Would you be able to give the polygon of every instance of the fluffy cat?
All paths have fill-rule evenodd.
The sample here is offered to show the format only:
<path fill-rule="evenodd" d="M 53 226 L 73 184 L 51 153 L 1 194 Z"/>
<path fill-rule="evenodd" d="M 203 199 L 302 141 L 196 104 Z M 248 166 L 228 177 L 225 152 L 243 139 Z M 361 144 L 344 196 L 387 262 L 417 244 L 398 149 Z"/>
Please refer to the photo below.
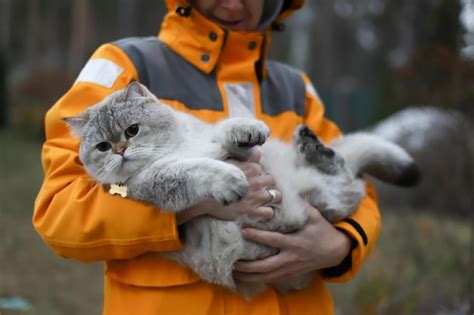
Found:
<path fill-rule="evenodd" d="M 414 184 L 417 175 L 413 160 L 405 151 L 396 145 L 367 134 L 356 134 L 338 138 L 326 148 L 306 126 L 300 125 L 295 132 L 292 145 L 275 140 L 266 141 L 269 135 L 269 128 L 261 121 L 244 118 L 225 119 L 214 125 L 208 124 L 188 114 L 176 111 L 163 104 L 141 84 L 133 82 L 125 89 L 114 93 L 96 105 L 73 117 L 64 119 L 75 135 L 81 138 L 80 158 L 87 172 L 101 184 L 125 184 L 128 188 L 128 197 L 152 204 L 166 211 L 178 212 L 210 197 L 226 204 L 238 201 L 247 193 L 248 183 L 243 172 L 235 166 L 224 162 L 227 158 L 247 159 L 255 146 L 261 145 L 262 157 L 260 162 L 266 171 L 273 175 L 284 197 L 282 203 L 274 206 L 274 218 L 267 221 L 257 221 L 244 216 L 235 221 L 223 221 L 207 216 L 197 217 L 185 224 L 184 249 L 164 255 L 190 268 L 206 281 L 218 284 L 251 298 L 264 290 L 267 285 L 236 283 L 232 277 L 233 263 L 240 259 L 253 260 L 274 254 L 276 250 L 243 239 L 240 232 L 242 225 L 286 233 L 293 231 L 303 226 L 307 218 L 301 194 L 331 222 L 335 222 L 352 214 L 365 194 L 365 184 L 361 175 L 368 173 L 389 182 L 401 185 Z M 306 274 L 276 287 L 280 292 L 304 288 L 312 279 L 312 274 Z"/>

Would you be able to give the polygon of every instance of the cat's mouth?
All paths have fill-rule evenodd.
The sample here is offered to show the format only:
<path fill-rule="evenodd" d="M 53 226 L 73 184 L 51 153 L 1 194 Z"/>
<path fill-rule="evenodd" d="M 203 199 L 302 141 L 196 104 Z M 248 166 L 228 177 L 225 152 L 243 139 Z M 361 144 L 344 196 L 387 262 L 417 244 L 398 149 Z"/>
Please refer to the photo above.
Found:
<path fill-rule="evenodd" d="M 119 156 L 120 156 L 122 162 L 124 162 L 132 159 L 133 153 L 130 148 L 125 147 L 123 148 L 114 153 Z"/>
<path fill-rule="evenodd" d="M 137 167 L 136 164 L 140 160 L 137 160 L 136 156 L 130 153 L 128 155 L 126 151 L 125 154 L 119 156 L 120 169 L 122 170 L 122 169 L 127 171 L 135 167 Z"/>

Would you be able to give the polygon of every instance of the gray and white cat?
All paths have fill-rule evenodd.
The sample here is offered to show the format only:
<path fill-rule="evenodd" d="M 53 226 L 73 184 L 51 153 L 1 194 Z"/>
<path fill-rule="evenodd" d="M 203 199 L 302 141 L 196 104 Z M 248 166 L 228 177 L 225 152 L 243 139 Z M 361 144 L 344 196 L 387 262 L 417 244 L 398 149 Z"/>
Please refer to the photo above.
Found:
<path fill-rule="evenodd" d="M 367 173 L 394 184 L 409 185 L 416 180 L 416 170 L 412 158 L 397 145 L 367 134 L 356 134 L 338 138 L 327 147 L 303 124 L 295 130 L 292 145 L 275 140 L 266 141 L 269 135 L 269 128 L 261 121 L 244 118 L 225 119 L 214 125 L 206 123 L 188 114 L 177 111 L 162 103 L 142 85 L 134 82 L 128 88 L 114 93 L 96 105 L 73 117 L 65 119 L 75 135 L 81 138 L 80 158 L 87 172 L 101 184 L 126 184 L 128 197 L 152 204 L 166 211 L 179 212 L 207 198 L 213 198 L 224 204 L 236 202 L 247 193 L 248 183 L 244 174 L 239 168 L 223 161 L 229 158 L 247 160 L 255 146 L 261 145 L 262 157 L 260 162 L 266 171 L 272 175 L 284 197 L 282 203 L 274 206 L 274 218 L 267 221 L 258 221 L 244 216 L 235 221 L 223 221 L 207 216 L 197 217 L 186 223 L 182 250 L 164 255 L 190 268 L 206 281 L 218 284 L 251 298 L 265 289 L 266 284 L 252 284 L 236 283 L 232 277 L 233 264 L 239 259 L 254 260 L 274 254 L 276 250 L 242 239 L 241 226 L 248 226 L 285 233 L 293 231 L 303 226 L 307 218 L 301 195 L 330 221 L 335 223 L 353 213 L 366 193 L 362 174 Z M 307 274 L 275 287 L 281 292 L 303 288 L 312 280 L 312 274 Z"/>

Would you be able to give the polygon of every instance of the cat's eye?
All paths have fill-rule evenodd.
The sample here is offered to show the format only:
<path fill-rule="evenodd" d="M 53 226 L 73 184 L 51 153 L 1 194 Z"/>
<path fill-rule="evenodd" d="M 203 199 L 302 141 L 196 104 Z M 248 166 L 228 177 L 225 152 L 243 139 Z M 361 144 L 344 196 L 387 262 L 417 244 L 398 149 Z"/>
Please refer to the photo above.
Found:
<path fill-rule="evenodd" d="M 139 131 L 139 127 L 138 124 L 132 124 L 126 129 L 124 133 L 127 139 L 134 137 L 138 132 Z"/>
<path fill-rule="evenodd" d="M 97 144 L 96 147 L 99 151 L 104 152 L 111 149 L 111 144 L 107 142 L 101 142 Z"/>

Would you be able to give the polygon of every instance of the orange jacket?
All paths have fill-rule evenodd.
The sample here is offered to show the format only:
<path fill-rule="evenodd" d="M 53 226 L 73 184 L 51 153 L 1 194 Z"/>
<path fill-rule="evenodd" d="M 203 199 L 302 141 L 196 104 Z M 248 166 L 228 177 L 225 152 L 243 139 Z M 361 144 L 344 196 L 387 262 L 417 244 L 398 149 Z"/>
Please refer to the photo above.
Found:
<path fill-rule="evenodd" d="M 87 175 L 78 158 L 79 140 L 72 138 L 61 118 L 73 116 L 117 90 L 125 88 L 133 79 L 155 85 L 157 90 L 153 90 L 161 100 L 180 110 L 187 111 L 208 122 L 215 122 L 232 114 L 238 94 L 232 94 L 235 86 L 252 99 L 254 115 L 269 125 L 274 137 L 289 140 L 295 127 L 301 123 L 306 123 L 326 142 L 341 134 L 336 126 L 323 117 L 324 109 L 307 76 L 285 65 L 268 63 L 264 59 L 265 48 L 269 43 L 268 33 L 241 33 L 225 31 L 193 10 L 188 17 L 178 14 L 174 9 L 178 3 L 186 6 L 186 1 L 168 0 L 169 12 L 164 21 L 158 38 L 124 40 L 103 45 L 93 55 L 73 86 L 46 114 L 46 141 L 43 147 L 42 158 L 45 178 L 35 203 L 33 223 L 37 231 L 49 246 L 61 256 L 86 261 L 106 261 L 106 276 L 104 314 L 115 314 L 333 314 L 333 303 L 323 281 L 345 281 L 353 277 L 377 240 L 380 227 L 380 217 L 373 191 L 369 186 L 369 193 L 353 216 L 335 225 L 354 239 L 356 245 L 346 263 L 347 270 L 342 274 L 334 273 L 317 276 L 309 287 L 299 292 L 281 295 L 270 289 L 249 303 L 222 288 L 205 283 L 189 270 L 173 262 L 160 257 L 159 252 L 177 250 L 181 247 L 174 214 L 163 212 L 149 205 L 110 195 Z M 302 1 L 293 1 L 279 19 L 283 18 L 302 5 Z M 153 63 L 149 66 L 141 64 L 145 59 Z M 171 89 L 159 90 L 167 84 L 171 85 Z M 182 81 L 184 75 L 189 75 L 189 80 Z M 148 57 L 143 59 L 144 50 Z"/>

